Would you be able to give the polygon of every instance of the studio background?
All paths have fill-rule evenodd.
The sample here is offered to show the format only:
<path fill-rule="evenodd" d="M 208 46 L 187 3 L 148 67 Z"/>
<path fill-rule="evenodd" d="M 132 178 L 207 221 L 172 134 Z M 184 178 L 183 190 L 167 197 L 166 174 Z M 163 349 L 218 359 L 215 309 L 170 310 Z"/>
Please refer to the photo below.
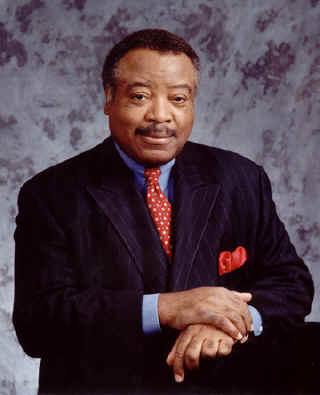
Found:
<path fill-rule="evenodd" d="M 17 341 L 11 321 L 13 298 L 14 256 L 13 238 L 17 193 L 23 182 L 38 172 L 97 144 L 109 134 L 103 112 L 103 93 L 100 75 L 104 58 L 108 50 L 126 34 L 142 28 L 153 27 L 166 28 L 184 37 L 200 53 L 202 65 L 200 92 L 197 102 L 197 118 L 191 140 L 236 151 L 264 166 L 272 181 L 274 196 L 279 212 L 299 253 L 312 271 L 316 289 L 316 296 L 309 320 L 320 321 L 320 270 L 319 266 L 320 248 L 320 120 L 320 0 L 227 0 L 221 1 L 199 0 L 137 0 L 133 1 L 89 0 L 0 0 L 0 310 L 0 395 L 31 395 L 36 393 L 38 361 L 25 356 Z"/>

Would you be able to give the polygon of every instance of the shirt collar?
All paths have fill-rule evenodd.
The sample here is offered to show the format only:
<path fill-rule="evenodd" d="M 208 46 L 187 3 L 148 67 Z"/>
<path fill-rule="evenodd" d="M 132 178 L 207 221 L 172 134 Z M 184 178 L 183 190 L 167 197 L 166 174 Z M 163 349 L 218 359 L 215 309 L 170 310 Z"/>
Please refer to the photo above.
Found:
<path fill-rule="evenodd" d="M 130 170 L 132 170 L 134 174 L 136 185 L 138 186 L 139 190 L 143 190 L 145 186 L 145 181 L 144 172 L 145 166 L 137 162 L 126 154 L 114 140 L 113 141 L 120 156 Z M 160 166 L 160 174 L 159 181 L 160 187 L 163 191 L 167 190 L 171 170 L 175 162 L 175 158 Z"/>

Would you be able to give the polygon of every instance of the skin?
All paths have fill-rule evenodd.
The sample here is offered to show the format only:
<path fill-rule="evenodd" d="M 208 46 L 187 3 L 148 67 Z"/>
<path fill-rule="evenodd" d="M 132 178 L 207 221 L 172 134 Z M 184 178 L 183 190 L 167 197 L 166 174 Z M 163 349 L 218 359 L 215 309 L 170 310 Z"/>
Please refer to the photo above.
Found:
<path fill-rule="evenodd" d="M 195 99 L 198 74 L 191 61 L 185 54 L 163 53 L 147 49 L 136 49 L 130 51 L 120 59 L 116 68 L 116 79 L 115 90 L 108 86 L 105 91 L 106 99 L 104 110 L 109 119 L 110 134 L 128 156 L 145 166 L 154 167 L 168 162 L 179 154 L 191 133 L 194 120 Z M 167 363 L 172 367 L 177 382 L 182 382 L 184 375 L 184 368 L 191 369 L 198 367 L 200 358 L 205 357 L 213 358 L 230 353 L 235 340 L 245 340 L 252 323 L 247 304 L 251 299 L 251 293 L 240 293 L 220 287 L 200 287 L 185 291 L 160 294 L 158 301 L 159 324 L 180 330 L 180 334 L 168 357 Z"/>
<path fill-rule="evenodd" d="M 150 166 L 157 166 L 165 163 L 176 157 L 183 147 L 191 132 L 194 119 L 194 103 L 197 79 L 197 72 L 189 58 L 184 54 L 162 53 L 146 49 L 130 50 L 119 62 L 116 71 L 116 89 L 114 95 L 110 88 L 106 88 L 106 99 L 105 112 L 109 117 L 109 126 L 113 137 L 125 152 L 139 163 Z"/>
<path fill-rule="evenodd" d="M 235 343 L 234 339 L 223 332 L 210 325 L 198 324 L 194 325 L 189 325 L 186 329 L 181 332 L 176 341 L 167 358 L 167 364 L 172 367 L 176 382 L 183 382 L 185 374 L 185 369 L 192 370 L 199 369 L 200 359 L 202 358 L 206 359 L 227 356 L 232 352 L 232 348 Z"/>
<path fill-rule="evenodd" d="M 241 340 L 248 332 L 252 330 L 252 320 L 246 304 L 252 299 L 251 293 L 240 293 L 229 290 L 223 287 L 200 287 L 189 290 L 159 294 L 158 305 L 159 320 L 161 325 L 181 330 L 192 324 L 210 324 L 221 330 L 231 337 L 235 340 Z"/>

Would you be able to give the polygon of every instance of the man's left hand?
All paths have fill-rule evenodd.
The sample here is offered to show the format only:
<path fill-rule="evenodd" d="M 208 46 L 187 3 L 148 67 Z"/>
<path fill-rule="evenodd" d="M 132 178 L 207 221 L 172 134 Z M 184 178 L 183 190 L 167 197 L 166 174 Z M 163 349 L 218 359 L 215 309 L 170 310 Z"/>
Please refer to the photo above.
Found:
<path fill-rule="evenodd" d="M 225 356 L 229 355 L 235 342 L 233 338 L 212 326 L 203 324 L 194 324 L 189 326 L 181 332 L 176 341 L 167 358 L 167 364 L 173 368 L 173 371 L 176 382 L 182 382 L 184 379 L 184 368 L 190 370 L 199 369 L 200 358 L 215 358 L 219 356 Z"/>

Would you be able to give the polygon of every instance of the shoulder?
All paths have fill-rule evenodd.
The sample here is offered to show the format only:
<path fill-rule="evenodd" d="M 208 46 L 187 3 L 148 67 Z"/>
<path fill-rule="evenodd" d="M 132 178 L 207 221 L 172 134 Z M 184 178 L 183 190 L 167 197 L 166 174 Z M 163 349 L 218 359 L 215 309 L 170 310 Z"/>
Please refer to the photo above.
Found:
<path fill-rule="evenodd" d="M 84 183 L 87 179 L 91 177 L 91 174 L 97 162 L 101 157 L 107 143 L 106 139 L 105 141 L 92 148 L 64 161 L 49 167 L 38 173 L 24 183 L 20 191 L 32 191 L 38 193 L 47 191 L 49 193 L 52 191 L 62 190 L 66 191 L 79 186 Z"/>
<path fill-rule="evenodd" d="M 204 172 L 213 177 L 219 182 L 227 179 L 231 179 L 236 183 L 242 179 L 247 180 L 251 178 L 256 179 L 259 177 L 262 170 L 261 166 L 260 166 L 253 161 L 235 152 L 192 142 L 187 142 L 181 155 L 182 157 L 182 161 L 187 165 L 196 166 L 200 172 Z"/>
<path fill-rule="evenodd" d="M 47 168 L 41 171 L 26 181 L 24 185 L 31 186 L 44 184 L 48 182 L 52 182 L 56 179 L 58 179 L 62 182 L 77 182 L 89 175 L 89 174 L 101 159 L 103 155 L 107 155 L 111 140 L 107 139 L 92 148 L 79 154 Z"/>

